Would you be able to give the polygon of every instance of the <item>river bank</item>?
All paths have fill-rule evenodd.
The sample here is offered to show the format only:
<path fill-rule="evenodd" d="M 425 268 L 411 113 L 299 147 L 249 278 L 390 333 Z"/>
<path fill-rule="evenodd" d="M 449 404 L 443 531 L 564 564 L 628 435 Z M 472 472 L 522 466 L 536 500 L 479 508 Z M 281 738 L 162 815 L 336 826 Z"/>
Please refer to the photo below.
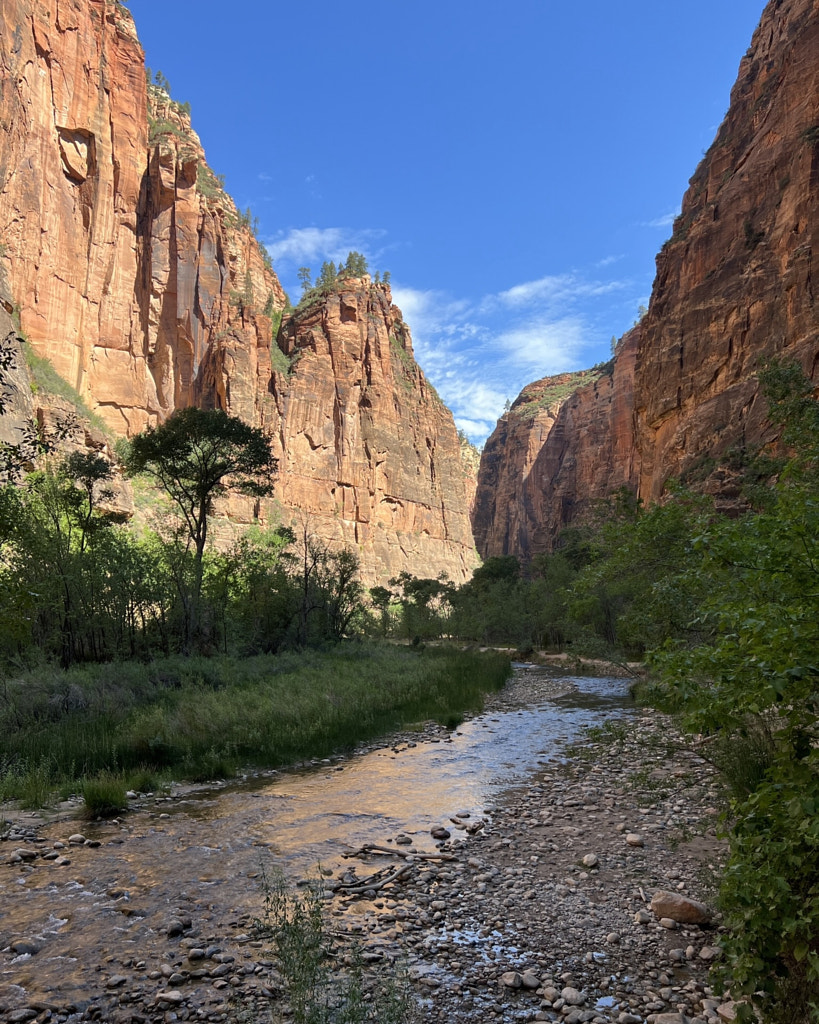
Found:
<path fill-rule="evenodd" d="M 681 742 L 662 715 L 619 710 L 611 725 L 577 747 L 565 761 L 541 759 L 523 784 L 505 792 L 488 813 L 454 805 L 437 823 L 452 834 L 447 839 L 384 833 L 382 844 L 394 854 L 353 857 L 327 867 L 327 918 L 343 945 L 349 935 L 361 941 L 373 970 L 387 974 L 406 963 L 424 1020 L 585 1021 L 670 1024 L 669 1012 L 700 1021 L 715 1019 L 720 1005 L 707 989 L 707 969 L 717 941 L 714 929 L 687 925 L 666 928 L 647 907 L 657 889 L 708 898 L 707 876 L 722 850 L 713 832 L 719 791 L 711 768 Z M 132 1024 L 196 1020 L 266 1022 L 279 985 L 269 950 L 252 928 L 261 908 L 258 873 L 274 842 L 259 838 L 233 844 L 227 878 L 222 855 L 195 846 L 197 874 L 187 882 L 174 866 L 185 862 L 184 835 L 162 840 L 163 826 L 184 810 L 185 797 L 157 797 L 121 820 L 83 828 L 82 841 L 69 823 L 19 819 L 0 850 L 0 878 L 6 891 L 19 885 L 32 895 L 23 905 L 43 908 L 26 933 L 18 919 L 0 918 L 0 1010 L 10 1022 L 99 1020 Z M 510 686 L 490 698 L 480 727 L 490 729 L 493 715 L 525 715 L 526 706 L 545 691 L 557 707 L 570 685 L 539 673 L 519 672 Z M 458 743 L 457 735 L 430 725 L 426 733 L 395 736 L 383 753 L 400 767 L 416 745 Z M 119 922 L 104 948 L 86 944 L 80 956 L 70 956 L 70 934 L 95 926 L 101 915 Z M 363 880 L 389 865 L 409 867 L 399 879 L 377 892 L 344 893 L 345 878 Z M 51 890 L 76 886 L 72 919 L 43 920 Z M 47 956 L 53 965 L 61 955 L 63 964 L 43 995 Z M 135 858 L 144 873 L 151 850 L 156 859 L 139 885 L 135 885 Z M 344 759 L 326 760 L 327 772 L 346 771 Z M 224 902 L 229 883 L 246 897 Z M 411 859 L 415 850 L 447 860 Z"/>

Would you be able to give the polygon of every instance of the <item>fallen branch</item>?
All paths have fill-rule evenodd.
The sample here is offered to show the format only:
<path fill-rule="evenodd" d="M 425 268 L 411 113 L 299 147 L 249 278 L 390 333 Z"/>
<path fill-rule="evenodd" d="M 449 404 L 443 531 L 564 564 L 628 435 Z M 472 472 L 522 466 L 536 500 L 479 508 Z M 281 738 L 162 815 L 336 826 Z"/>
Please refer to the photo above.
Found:
<path fill-rule="evenodd" d="M 377 880 L 379 872 L 357 885 L 339 885 L 338 890 L 350 895 L 361 894 L 369 891 L 377 892 L 400 878 L 411 870 L 412 865 L 406 863 L 383 879 Z"/>
<path fill-rule="evenodd" d="M 458 859 L 453 855 L 441 853 L 436 854 L 411 851 L 406 852 L 402 850 L 383 847 L 373 844 L 366 844 L 358 850 L 341 855 L 347 859 L 375 854 L 395 856 L 405 859 L 410 858 L 417 860 L 431 860 L 452 861 Z"/>

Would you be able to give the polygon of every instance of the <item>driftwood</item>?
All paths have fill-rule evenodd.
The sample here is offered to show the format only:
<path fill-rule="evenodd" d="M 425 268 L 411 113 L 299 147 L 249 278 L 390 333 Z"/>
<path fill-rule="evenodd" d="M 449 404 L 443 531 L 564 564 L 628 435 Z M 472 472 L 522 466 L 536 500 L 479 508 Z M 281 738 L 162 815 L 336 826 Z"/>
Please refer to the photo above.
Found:
<path fill-rule="evenodd" d="M 399 879 L 411 870 L 412 864 L 405 864 L 385 876 L 383 872 L 378 872 L 364 880 L 357 880 L 359 884 L 342 883 L 338 886 L 336 891 L 353 895 L 368 892 L 376 892 Z"/>
<path fill-rule="evenodd" d="M 457 859 L 454 855 L 442 853 L 435 854 L 401 850 L 397 848 L 388 848 L 373 844 L 366 844 L 357 850 L 341 855 L 347 859 L 375 854 L 394 856 L 404 859 L 411 858 L 415 860 L 444 861 L 453 861 Z"/>

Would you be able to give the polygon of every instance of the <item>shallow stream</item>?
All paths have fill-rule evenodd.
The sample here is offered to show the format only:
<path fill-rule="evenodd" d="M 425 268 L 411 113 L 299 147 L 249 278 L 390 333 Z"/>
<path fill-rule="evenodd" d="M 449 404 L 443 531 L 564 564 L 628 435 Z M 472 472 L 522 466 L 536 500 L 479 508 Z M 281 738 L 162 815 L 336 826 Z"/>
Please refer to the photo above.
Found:
<path fill-rule="evenodd" d="M 292 878 L 309 873 L 318 865 L 337 871 L 345 852 L 368 843 L 391 845 L 401 835 L 402 851 L 435 851 L 430 828 L 444 824 L 457 836 L 451 818 L 466 824 L 488 816 L 510 787 L 521 785 L 546 761 L 559 756 L 564 745 L 577 739 L 584 728 L 613 716 L 629 714 L 630 703 L 624 679 L 580 678 L 559 681 L 568 693 L 555 697 L 555 681 L 526 666 L 518 666 L 510 689 L 490 702 L 490 709 L 449 733 L 405 735 L 391 745 L 324 762 L 298 772 L 272 773 L 146 804 L 116 823 L 56 822 L 39 829 L 41 853 L 78 831 L 100 846 L 69 846 L 61 852 L 71 863 L 62 865 L 42 859 L 23 865 L 0 864 L 0 984 L 0 1001 L 84 1004 L 109 959 L 128 964 L 161 959 L 167 920 L 187 913 L 204 941 L 245 941 L 235 930 L 242 915 L 260 913 L 259 870 L 280 867 Z M 36 954 L 16 954 L 7 947 L 23 938 L 42 948 Z M 12 852 L 9 842 L 0 846 L 2 859 Z"/>

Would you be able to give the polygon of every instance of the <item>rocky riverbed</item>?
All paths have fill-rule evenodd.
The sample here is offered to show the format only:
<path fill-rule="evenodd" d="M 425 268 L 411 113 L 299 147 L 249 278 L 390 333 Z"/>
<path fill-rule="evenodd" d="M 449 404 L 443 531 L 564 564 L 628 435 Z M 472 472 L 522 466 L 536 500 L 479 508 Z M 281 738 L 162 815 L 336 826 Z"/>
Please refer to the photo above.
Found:
<path fill-rule="evenodd" d="M 327 924 L 343 950 L 352 939 L 361 946 L 369 969 L 383 976 L 407 970 L 422 1020 L 559 1021 L 568 1024 L 684 1024 L 733 1019 L 733 1007 L 708 988 L 708 968 L 718 953 L 718 926 L 682 922 L 673 902 L 651 902 L 658 891 L 708 903 L 722 848 L 714 833 L 720 792 L 712 768 L 684 743 L 662 715 L 635 711 L 614 719 L 567 752 L 565 759 L 538 765 L 529 779 L 482 813 L 455 808 L 428 843 L 410 835 L 385 835 L 376 852 L 353 851 L 325 872 Z M 54 873 L 68 872 L 77 888 L 94 889 L 96 906 L 121 922 L 105 949 L 84 942 L 84 963 L 65 954 L 65 985 L 37 998 L 38 965 L 54 936 L 67 930 L 64 918 L 25 932 L 0 920 L 0 1020 L 8 1023 L 98 1020 L 113 1024 L 169 1024 L 176 1021 L 263 1022 L 281 1002 L 279 979 L 270 949 L 253 927 L 262 905 L 255 871 L 247 867 L 248 900 L 244 906 L 221 906 L 218 885 L 207 896 L 178 889 L 151 908 L 130 898 L 126 887 L 95 878 L 95 858 L 102 847 L 127 846 L 141 816 L 167 814 L 172 804 L 146 802 L 133 816 L 94 828 L 93 837 L 33 818 L 17 818 L 0 849 L 2 887 L 61 885 Z M 490 711 L 523 707 L 546 688 L 553 697 L 571 687 L 542 673 L 523 673 L 490 703 Z M 390 742 L 396 754 L 420 737 L 409 733 Z M 425 737 L 445 742 L 449 736 L 440 730 Z M 80 912 L 67 928 L 83 928 Z"/>

